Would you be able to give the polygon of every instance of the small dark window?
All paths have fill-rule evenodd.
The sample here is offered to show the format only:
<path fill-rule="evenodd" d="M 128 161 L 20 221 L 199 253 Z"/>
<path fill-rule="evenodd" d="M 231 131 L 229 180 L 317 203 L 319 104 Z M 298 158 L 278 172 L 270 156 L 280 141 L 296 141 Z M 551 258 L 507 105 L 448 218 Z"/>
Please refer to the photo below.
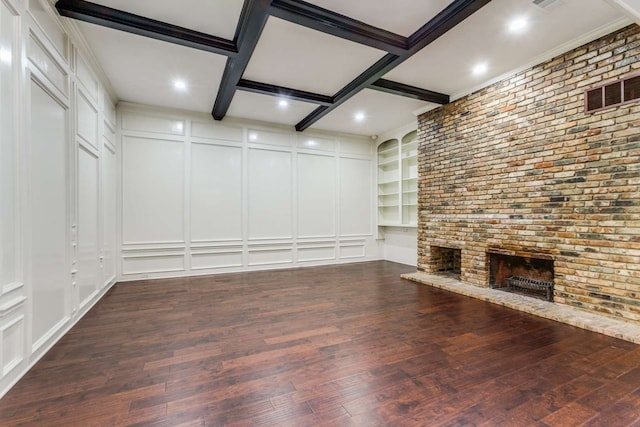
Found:
<path fill-rule="evenodd" d="M 640 98 L 640 76 L 637 76 L 624 81 L 624 102 L 629 101 Z"/>
<path fill-rule="evenodd" d="M 603 106 L 602 92 L 602 88 L 596 88 L 598 89 L 589 90 L 587 93 L 587 110 L 590 111 L 602 108 Z"/>
<path fill-rule="evenodd" d="M 622 82 L 617 82 L 612 84 L 611 84 L 604 87 L 605 93 L 605 106 L 611 106 L 622 102 Z"/>

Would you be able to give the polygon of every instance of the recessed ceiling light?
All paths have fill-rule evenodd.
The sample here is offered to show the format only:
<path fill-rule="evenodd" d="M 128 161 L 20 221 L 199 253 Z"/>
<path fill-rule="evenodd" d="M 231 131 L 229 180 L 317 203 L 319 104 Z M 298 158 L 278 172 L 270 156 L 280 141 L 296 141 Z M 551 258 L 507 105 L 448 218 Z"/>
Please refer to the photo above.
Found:
<path fill-rule="evenodd" d="M 365 120 L 366 116 L 364 112 L 357 112 L 354 116 L 354 120 L 358 122 L 361 122 Z"/>
<path fill-rule="evenodd" d="M 508 28 L 510 32 L 514 33 L 518 33 L 522 32 L 526 28 L 528 23 L 525 17 L 519 17 L 514 19 L 509 23 Z"/>
<path fill-rule="evenodd" d="M 485 63 L 482 63 L 475 65 L 472 70 L 473 74 L 476 75 L 480 75 L 486 73 L 488 69 L 488 65 Z"/>
<path fill-rule="evenodd" d="M 5 48 L 0 48 L 0 61 L 4 63 L 10 64 L 12 59 L 12 55 L 10 50 Z"/>
<path fill-rule="evenodd" d="M 284 109 L 285 109 L 289 106 L 289 102 L 285 99 L 280 99 L 278 103 L 279 108 Z"/>
<path fill-rule="evenodd" d="M 258 137 L 257 133 L 253 132 L 252 131 L 249 135 L 249 140 L 252 141 L 257 141 Z"/>
<path fill-rule="evenodd" d="M 173 86 L 176 90 L 181 91 L 186 91 L 188 86 L 187 85 L 186 81 L 182 79 L 174 79 L 173 82 Z"/>

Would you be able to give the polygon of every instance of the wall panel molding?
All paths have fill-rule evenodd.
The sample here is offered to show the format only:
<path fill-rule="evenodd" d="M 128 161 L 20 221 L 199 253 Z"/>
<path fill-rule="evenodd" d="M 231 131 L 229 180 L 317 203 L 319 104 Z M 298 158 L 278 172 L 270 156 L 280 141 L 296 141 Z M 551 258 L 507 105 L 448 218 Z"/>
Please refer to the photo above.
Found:
<path fill-rule="evenodd" d="M 122 208 L 123 212 L 122 231 L 122 241 L 126 244 L 133 242 L 184 242 L 184 194 L 186 182 L 184 160 L 186 153 L 184 141 L 158 139 L 151 137 L 137 137 L 123 136 L 121 160 L 122 164 Z M 145 117 L 144 126 L 155 123 L 157 119 Z"/>
<path fill-rule="evenodd" d="M 17 282 L 6 283 L 8 284 L 3 285 L 1 289 L 0 290 L 0 296 L 2 296 L 17 290 L 22 289 L 24 288 L 24 284 L 25 283 L 16 281 Z"/>
<path fill-rule="evenodd" d="M 61 319 L 54 325 L 43 335 L 34 342 L 31 346 L 31 353 L 34 354 L 41 353 L 40 355 L 46 354 L 46 349 L 48 344 L 52 345 L 52 343 L 57 335 L 61 336 L 60 332 L 61 332 L 71 319 L 70 316 L 66 316 Z"/>
<path fill-rule="evenodd" d="M 184 195 L 182 239 L 163 239 L 164 232 L 158 224 L 156 233 L 151 233 L 144 239 L 132 239 L 125 236 L 119 250 L 120 269 L 118 278 L 122 280 L 208 274 L 226 272 L 362 261 L 378 259 L 377 243 L 372 233 L 373 203 L 373 151 L 370 139 L 318 132 L 300 135 L 291 129 L 247 121 L 231 120 L 223 125 L 202 114 L 123 103 L 118 105 L 120 143 L 124 147 L 122 160 L 127 163 L 127 145 L 131 138 L 184 143 L 183 181 Z M 181 253 L 170 258 L 154 257 L 152 263 L 140 255 L 163 254 L 170 248 Z M 125 225 L 131 219 L 125 208 L 119 221 Z M 130 191 L 125 167 L 123 192 Z M 147 191 L 136 191 L 137 198 L 145 199 Z M 348 228 L 339 233 L 341 223 Z M 183 253 L 184 265 L 178 259 Z M 353 198 L 352 202 L 340 198 Z M 346 242 L 345 238 L 358 240 Z"/>
<path fill-rule="evenodd" d="M 65 67 L 47 50 L 39 37 L 34 33 L 30 33 L 27 46 L 27 57 L 31 63 L 45 78 L 49 82 L 55 86 L 65 97 L 69 96 L 69 75 Z"/>
<path fill-rule="evenodd" d="M 167 251 L 157 252 L 148 251 L 150 252 L 140 252 L 123 254 L 122 258 L 123 262 L 123 275 L 174 272 L 185 271 L 185 256 L 184 252 L 175 253 Z"/>
<path fill-rule="evenodd" d="M 47 48 L 52 54 L 59 55 L 66 62 L 69 56 L 69 47 L 68 45 L 69 37 L 60 22 L 58 15 L 47 1 L 43 0 L 29 0 L 27 10 L 26 8 L 27 17 L 31 19 L 29 23 L 32 31 L 36 31 L 42 34 L 51 48 Z"/>
<path fill-rule="evenodd" d="M 0 225 L 10 224 L 16 238 L 12 241 L 2 228 L 0 234 L 0 261 L 5 258 L 2 254 L 11 247 L 13 271 L 2 264 L 0 279 L 0 398 L 103 296 L 114 283 L 116 252 L 116 219 L 115 174 L 117 148 L 115 110 L 108 87 L 79 31 L 68 31 L 49 2 L 42 0 L 0 0 L 0 45 L 11 52 L 9 66 L 5 56 L 0 66 L 0 160 L 10 160 L 11 169 L 0 163 L 0 206 L 11 205 L 13 214 L 2 208 Z M 109 252 L 113 263 L 110 272 L 103 270 L 101 259 Z M 102 200 L 105 185 L 114 189 L 110 204 Z M 107 250 L 105 236 L 115 237 Z M 111 163 L 103 164 L 106 152 Z M 113 221 L 108 224 L 103 220 L 110 215 Z M 86 287 L 81 294 L 78 285 Z"/>
<path fill-rule="evenodd" d="M 25 316 L 20 315 L 0 325 L 0 379 L 12 373 L 12 371 L 18 367 L 25 357 L 24 348 Z"/>
<path fill-rule="evenodd" d="M 91 147 L 98 158 L 99 142 L 99 110 L 80 87 L 78 87 L 76 93 L 76 109 L 77 121 L 76 119 L 77 134 L 82 144 Z"/>
<path fill-rule="evenodd" d="M 93 102 L 97 104 L 99 101 L 100 82 L 94 75 L 79 49 L 75 49 L 75 66 L 77 81 Z"/>
<path fill-rule="evenodd" d="M 22 307 L 27 298 L 23 295 L 19 295 L 14 297 L 6 302 L 1 300 L 0 307 L 0 320 L 7 316 L 14 311 Z"/>

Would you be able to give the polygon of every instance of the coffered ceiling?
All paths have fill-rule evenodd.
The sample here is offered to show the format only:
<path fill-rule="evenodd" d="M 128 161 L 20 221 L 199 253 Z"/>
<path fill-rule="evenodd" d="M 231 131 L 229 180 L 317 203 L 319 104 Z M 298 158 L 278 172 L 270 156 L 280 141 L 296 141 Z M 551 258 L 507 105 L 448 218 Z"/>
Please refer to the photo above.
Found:
<path fill-rule="evenodd" d="M 631 23 L 617 3 L 627 0 L 388 0 L 182 0 L 95 0 L 92 4 L 81 0 L 60 0 L 55 4 L 62 15 L 78 19 L 79 25 L 120 100 L 139 103 L 213 113 L 215 118 L 235 117 L 295 126 L 298 130 L 319 129 L 373 136 L 415 120 L 415 114 L 469 93 L 506 74 L 547 59 Z"/>

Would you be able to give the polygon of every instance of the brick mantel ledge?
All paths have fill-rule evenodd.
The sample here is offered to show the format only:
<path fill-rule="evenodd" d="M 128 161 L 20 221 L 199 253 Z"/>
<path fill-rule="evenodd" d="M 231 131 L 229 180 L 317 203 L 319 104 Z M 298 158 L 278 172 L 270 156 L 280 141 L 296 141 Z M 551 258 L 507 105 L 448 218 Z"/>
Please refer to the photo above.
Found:
<path fill-rule="evenodd" d="M 570 307 L 516 294 L 489 288 L 480 287 L 468 284 L 455 279 L 419 272 L 401 275 L 401 278 L 442 289 L 463 295 L 479 299 L 513 309 L 595 332 L 635 343 L 640 345 L 640 325 L 635 324 L 596 314 L 581 311 Z"/>

